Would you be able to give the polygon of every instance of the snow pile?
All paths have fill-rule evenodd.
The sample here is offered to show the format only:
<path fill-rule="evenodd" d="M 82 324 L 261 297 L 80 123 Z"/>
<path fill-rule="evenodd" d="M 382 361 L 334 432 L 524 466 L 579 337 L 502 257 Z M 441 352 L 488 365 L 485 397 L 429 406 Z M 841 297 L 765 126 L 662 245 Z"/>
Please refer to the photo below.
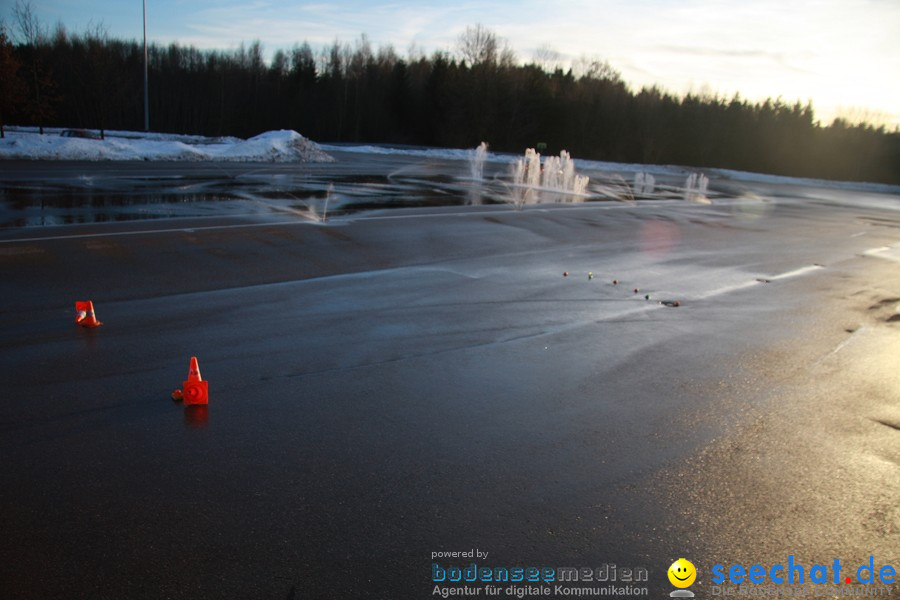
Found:
<path fill-rule="evenodd" d="M 283 162 L 330 162 L 334 159 L 315 144 L 295 131 L 289 130 L 280 130 L 267 132 L 244 141 L 224 146 L 218 156 L 221 160 Z"/>
<path fill-rule="evenodd" d="M 223 161 L 246 162 L 330 162 L 334 159 L 314 143 L 292 130 L 271 131 L 246 140 L 235 138 L 208 138 L 159 134 L 142 135 L 129 132 L 109 132 L 104 140 L 63 137 L 56 132 L 40 135 L 32 131 L 9 130 L 5 139 L 0 139 L 0 159 L 123 161 L 136 160 L 159 161 Z"/>

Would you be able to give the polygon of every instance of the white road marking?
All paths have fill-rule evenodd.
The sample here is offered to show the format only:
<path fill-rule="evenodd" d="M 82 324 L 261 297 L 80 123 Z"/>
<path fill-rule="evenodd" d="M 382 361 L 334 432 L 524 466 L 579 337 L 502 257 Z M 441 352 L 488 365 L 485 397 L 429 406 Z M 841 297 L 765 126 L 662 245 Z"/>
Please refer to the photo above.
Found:
<path fill-rule="evenodd" d="M 794 277 L 806 274 L 824 268 L 820 265 L 810 265 L 805 267 L 804 267 L 773 276 L 769 278 L 771 282 L 772 281 L 780 280 Z"/>
<path fill-rule="evenodd" d="M 871 256 L 896 261 L 900 261 L 900 248 L 887 246 L 882 246 L 882 247 L 870 249 L 863 252 L 863 256 Z"/>
<path fill-rule="evenodd" d="M 761 284 L 767 284 L 772 282 L 799 276 L 824 268 L 820 265 L 810 265 L 786 272 L 766 278 L 762 277 L 751 280 L 714 289 L 697 296 L 698 299 L 706 299 L 733 292 L 745 289 Z"/>

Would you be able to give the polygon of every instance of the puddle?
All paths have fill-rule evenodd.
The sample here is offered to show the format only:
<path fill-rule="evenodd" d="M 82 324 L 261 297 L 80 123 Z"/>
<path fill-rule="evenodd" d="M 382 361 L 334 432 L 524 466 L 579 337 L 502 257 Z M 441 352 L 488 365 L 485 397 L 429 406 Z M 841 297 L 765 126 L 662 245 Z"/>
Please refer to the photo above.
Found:
<path fill-rule="evenodd" d="M 0 189 L 0 228 L 8 228 L 143 220 L 195 215 L 201 212 L 200 208 L 235 203 L 236 197 L 221 192 L 199 193 L 183 193 L 138 191 L 127 193 L 120 191 L 59 187 L 49 188 L 24 188 L 6 187 Z"/>

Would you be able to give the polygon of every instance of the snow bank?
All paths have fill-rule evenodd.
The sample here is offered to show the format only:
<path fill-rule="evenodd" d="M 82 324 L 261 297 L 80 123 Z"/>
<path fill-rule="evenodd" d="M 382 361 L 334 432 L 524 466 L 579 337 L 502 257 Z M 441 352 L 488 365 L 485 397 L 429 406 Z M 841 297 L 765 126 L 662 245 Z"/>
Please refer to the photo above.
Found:
<path fill-rule="evenodd" d="M 235 138 L 209 138 L 160 134 L 142 134 L 131 132 L 109 132 L 104 140 L 62 137 L 56 131 L 43 135 L 24 130 L 7 131 L 6 139 L 0 139 L 0 159 L 62 160 L 113 161 L 146 160 L 151 161 L 224 161 L 247 162 L 330 162 L 334 159 L 317 145 L 293 130 L 270 131 L 246 140 Z"/>
<path fill-rule="evenodd" d="M 326 150 L 339 152 L 360 153 L 370 155 L 388 155 L 411 156 L 436 159 L 465 160 L 472 156 L 474 149 L 431 148 L 410 146 L 400 147 L 381 145 L 330 144 L 322 144 L 321 147 Z M 508 156 L 489 153 L 488 160 L 502 161 L 509 161 Z"/>

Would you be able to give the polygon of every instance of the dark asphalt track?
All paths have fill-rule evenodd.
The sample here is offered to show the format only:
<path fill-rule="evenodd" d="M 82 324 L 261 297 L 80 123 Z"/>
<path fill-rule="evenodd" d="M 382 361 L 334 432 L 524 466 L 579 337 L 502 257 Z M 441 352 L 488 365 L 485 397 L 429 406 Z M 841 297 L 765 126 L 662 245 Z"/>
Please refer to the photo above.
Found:
<path fill-rule="evenodd" d="M 709 598 L 709 568 L 715 561 L 782 561 L 790 551 L 810 563 L 842 558 L 898 565 L 900 383 L 896 374 L 900 198 L 799 188 L 767 197 L 734 197 L 706 206 L 667 201 L 522 209 L 495 206 L 377 211 L 315 225 L 288 213 L 255 210 L 233 216 L 0 230 L 3 303 L 0 504 L 0 578 L 3 598 L 431 598 L 431 564 L 466 566 L 469 559 L 432 559 L 433 552 L 478 550 L 490 553 L 480 564 L 493 567 L 644 567 L 650 572 L 649 598 L 665 597 L 671 590 L 664 571 L 680 555 L 695 561 L 700 573 L 694 591 Z M 168 396 L 184 380 L 192 354 L 210 386 L 209 410 L 189 411 Z M 74 326 L 74 301 L 92 298 L 103 327 L 90 331 Z"/>

